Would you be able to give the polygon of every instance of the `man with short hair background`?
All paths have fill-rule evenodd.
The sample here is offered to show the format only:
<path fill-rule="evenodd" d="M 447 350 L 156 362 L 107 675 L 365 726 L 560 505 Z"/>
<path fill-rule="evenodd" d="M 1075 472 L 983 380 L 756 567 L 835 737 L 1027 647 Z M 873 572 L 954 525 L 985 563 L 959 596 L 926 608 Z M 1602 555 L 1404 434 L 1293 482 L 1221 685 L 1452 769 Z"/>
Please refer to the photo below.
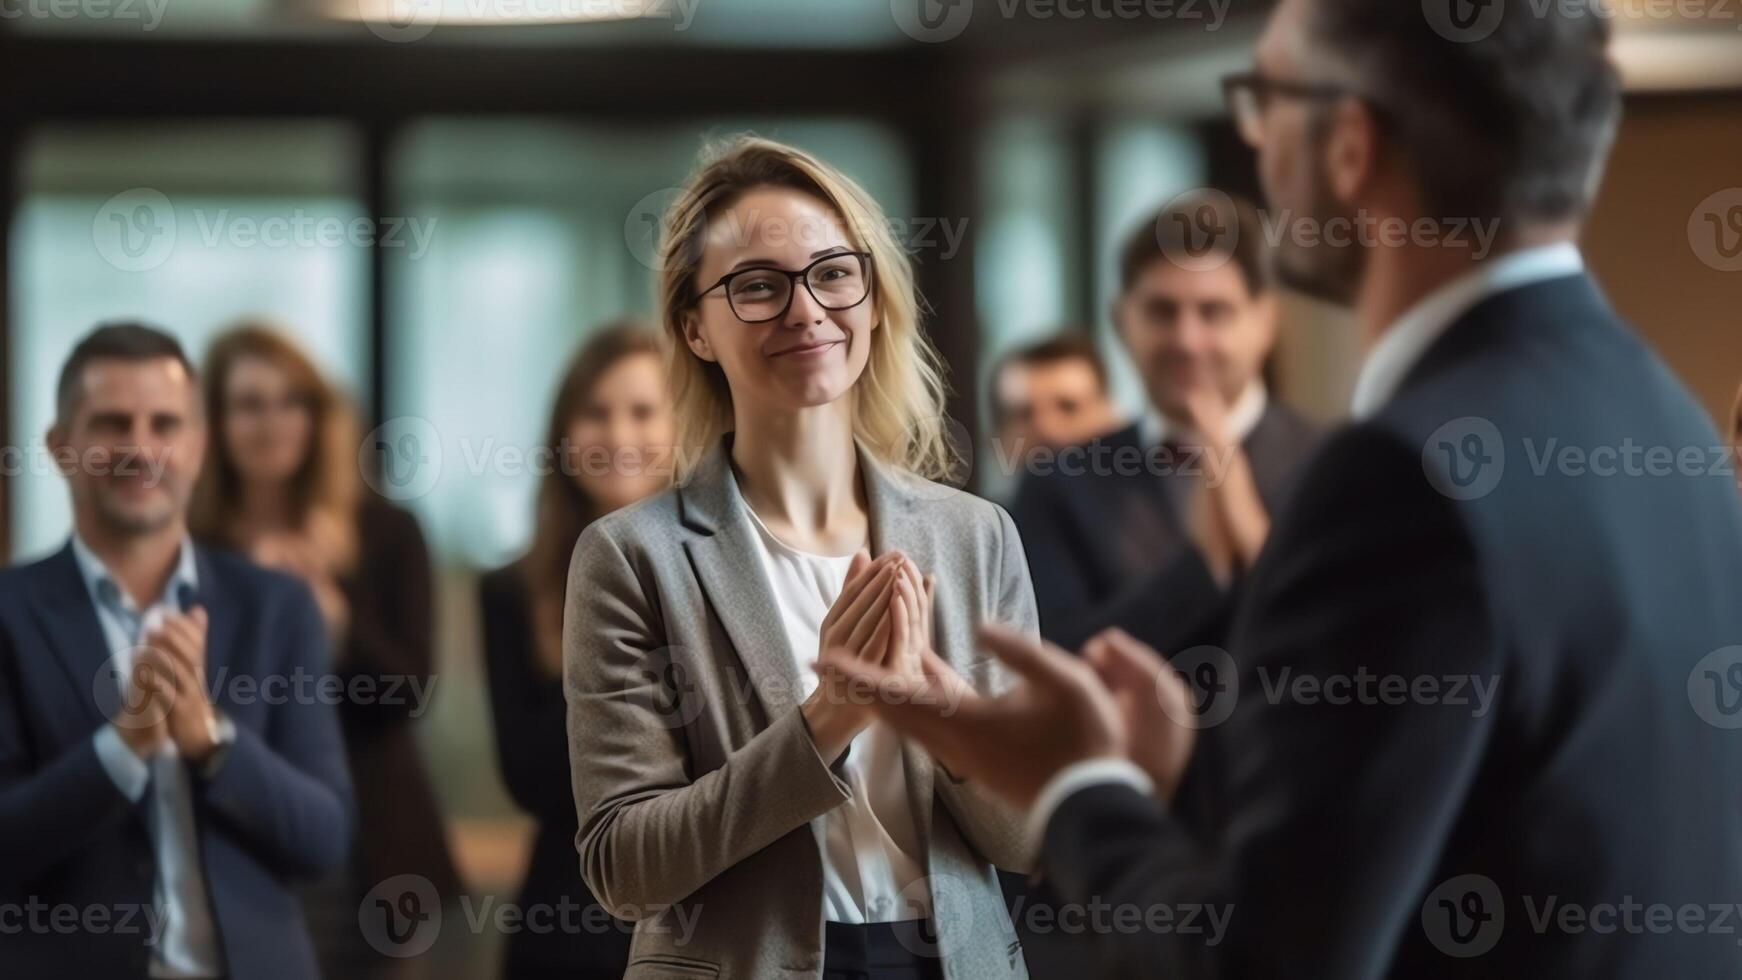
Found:
<path fill-rule="evenodd" d="M 1056 460 L 1025 475 L 1012 508 L 1029 560 L 1044 636 L 1071 649 L 1102 629 L 1115 625 L 1156 646 L 1187 636 L 1216 640 L 1227 606 L 1220 588 L 1201 588 L 1202 577 L 1184 573 L 1189 562 L 1209 558 L 1232 573 L 1253 563 L 1268 533 L 1271 515 L 1285 500 L 1292 478 L 1318 441 L 1315 426 L 1268 390 L 1262 373 L 1279 336 L 1278 311 L 1268 246 L 1253 206 L 1217 191 L 1184 194 L 1144 221 L 1128 236 L 1119 256 L 1120 291 L 1110 312 L 1116 331 L 1144 386 L 1147 410 L 1136 424 L 1056 456 Z"/>
<path fill-rule="evenodd" d="M 347 861 L 352 833 L 352 794 L 334 708 L 315 686 L 328 672 L 328 638 L 313 598 L 301 582 L 190 540 L 185 513 L 208 439 L 192 366 L 174 338 L 141 324 L 99 326 L 73 349 L 57 385 L 57 415 L 47 442 L 70 489 L 75 528 L 68 544 L 48 559 L 0 571 L 0 908 L 44 910 L 0 932 L 0 961 L 7 975 L 302 980 L 319 975 L 290 879 L 330 871 Z"/>

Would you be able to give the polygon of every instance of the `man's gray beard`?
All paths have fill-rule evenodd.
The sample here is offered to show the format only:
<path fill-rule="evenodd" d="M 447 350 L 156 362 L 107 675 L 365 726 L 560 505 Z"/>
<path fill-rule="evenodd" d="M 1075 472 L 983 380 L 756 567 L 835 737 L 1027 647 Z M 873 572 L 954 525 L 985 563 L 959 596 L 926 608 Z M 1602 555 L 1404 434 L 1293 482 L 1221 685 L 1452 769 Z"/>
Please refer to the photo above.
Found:
<path fill-rule="evenodd" d="M 95 513 L 98 519 L 111 530 L 128 535 L 141 535 L 161 530 L 175 519 L 177 507 L 172 503 L 163 507 L 160 513 L 141 514 L 111 505 L 106 497 L 100 493 L 95 496 Z"/>

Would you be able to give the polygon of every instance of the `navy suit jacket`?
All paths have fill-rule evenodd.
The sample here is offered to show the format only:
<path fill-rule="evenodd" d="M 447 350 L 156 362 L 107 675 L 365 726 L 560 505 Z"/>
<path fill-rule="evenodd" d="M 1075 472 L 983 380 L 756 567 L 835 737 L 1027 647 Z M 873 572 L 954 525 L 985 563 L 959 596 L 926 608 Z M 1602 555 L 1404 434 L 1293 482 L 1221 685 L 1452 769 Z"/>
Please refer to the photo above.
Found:
<path fill-rule="evenodd" d="M 1507 291 L 1480 302 L 1432 345 L 1387 406 L 1332 436 L 1301 477 L 1239 599 L 1221 689 L 1207 718 L 1215 771 L 1197 774 L 1218 787 L 1211 820 L 1165 808 L 1124 785 L 1090 786 L 1067 799 L 1049 821 L 1040 862 L 1064 899 L 1150 907 L 1232 906 L 1223 936 L 1142 930 L 1097 937 L 1104 976 L 1393 978 L 1538 977 L 1630 978 L 1742 976 L 1735 907 L 1742 894 L 1742 735 L 1735 680 L 1742 633 L 1742 508 L 1711 421 L 1657 357 L 1616 317 L 1589 277 L 1573 276 Z M 1371 678 L 1364 696 L 1348 683 L 1361 674 L 1438 682 L 1399 698 Z M 1483 711 L 1474 680 L 1490 691 Z M 1663 452 L 1685 460 L 1664 470 Z"/>
<path fill-rule="evenodd" d="M 1085 464 L 1080 472 L 1063 468 L 1025 475 L 1010 510 L 1026 549 L 1044 637 L 1073 652 L 1092 636 L 1113 625 L 1156 647 L 1182 642 L 1224 642 L 1217 630 L 1228 625 L 1204 614 L 1204 608 L 1222 606 L 1223 590 L 1196 575 L 1196 551 L 1183 524 L 1184 490 L 1177 475 L 1106 463 L 1100 472 Z M 1274 516 L 1286 500 L 1301 466 L 1320 442 L 1317 428 L 1274 396 L 1243 444 L 1265 509 Z M 1121 454 L 1138 461 L 1145 451 L 1138 422 L 1087 444 L 1109 461 Z M 1188 453 L 1175 464 L 1198 471 L 1204 464 Z"/>
<path fill-rule="evenodd" d="M 151 790 L 137 805 L 122 795 L 100 762 L 92 741 L 114 699 L 103 688 L 114 681 L 104 634 L 69 545 L 44 561 L 0 571 L 0 907 L 76 908 L 82 925 L 60 930 L 46 911 L 40 928 L 23 918 L 20 929 L 0 929 L 0 972 L 20 976 L 147 977 L 150 933 L 142 910 L 151 908 L 156 861 L 145 820 Z M 301 980 L 319 974 L 290 879 L 340 868 L 348 858 L 354 828 L 351 786 L 331 691 L 318 696 L 312 679 L 328 673 L 329 639 L 307 586 L 227 552 L 196 546 L 200 604 L 208 609 L 207 681 L 217 705 L 236 725 L 236 741 L 214 776 L 194 780 L 202 863 L 226 969 L 230 978 Z"/>

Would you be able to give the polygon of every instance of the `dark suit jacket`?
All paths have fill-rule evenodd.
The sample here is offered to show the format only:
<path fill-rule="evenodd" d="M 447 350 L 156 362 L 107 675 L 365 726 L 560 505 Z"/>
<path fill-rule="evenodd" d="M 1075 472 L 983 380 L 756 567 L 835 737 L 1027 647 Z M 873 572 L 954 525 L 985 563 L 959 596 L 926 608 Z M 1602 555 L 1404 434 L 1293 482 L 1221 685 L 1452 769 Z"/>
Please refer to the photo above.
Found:
<path fill-rule="evenodd" d="M 576 854 L 579 821 L 571 788 L 565 701 L 560 678 L 548 675 L 536 666 L 531 601 L 524 573 L 518 564 L 484 574 L 480 586 L 485 653 L 498 758 L 504 782 L 517 805 L 537 819 L 538 829 L 520 896 L 521 908 L 560 907 L 565 901 L 588 911 L 575 914 L 574 922 L 591 928 L 607 921 L 580 875 Z M 632 925 L 611 920 L 609 926 L 592 931 L 538 933 L 525 929 L 508 937 L 508 978 L 559 973 L 573 978 L 622 977 L 627 967 Z"/>
<path fill-rule="evenodd" d="M 375 692 L 375 697 L 345 699 L 339 709 L 357 794 L 359 825 L 354 867 L 365 891 L 382 880 L 402 874 L 423 875 L 442 899 L 456 900 L 462 888 L 448 849 L 444 822 L 416 740 L 414 711 L 429 709 L 412 686 L 434 695 L 432 560 L 416 520 L 410 513 L 370 495 L 359 510 L 359 556 L 357 569 L 338 582 L 350 605 L 350 621 L 337 671 L 347 684 Z"/>
<path fill-rule="evenodd" d="M 1042 864 L 1067 900 L 1233 905 L 1226 933 L 1213 948 L 1198 934 L 1106 935 L 1097 946 L 1106 975 L 1347 978 L 1532 977 L 1733 977 L 1742 975 L 1742 950 L 1731 930 L 1620 931 L 1627 903 L 1711 912 L 1742 897 L 1742 738 L 1719 727 L 1700 662 L 1742 638 L 1742 508 L 1728 475 L 1596 475 L 1541 462 L 1555 447 L 1667 447 L 1708 461 L 1721 440 L 1686 390 L 1613 313 L 1590 279 L 1579 275 L 1516 289 L 1484 300 L 1433 345 L 1386 408 L 1332 437 L 1308 469 L 1243 591 L 1229 650 L 1238 673 L 1231 717 L 1219 727 L 1220 820 L 1196 827 L 1127 787 L 1095 786 L 1066 799 L 1046 830 Z M 1375 680 L 1366 696 L 1339 705 L 1305 693 L 1291 677 L 1437 679 L 1442 691 L 1387 704 Z M 1563 926 L 1566 907 L 1595 916 L 1583 932 Z M 1491 686 L 1486 712 L 1471 685 L 1450 691 L 1460 677 Z"/>
<path fill-rule="evenodd" d="M 1021 482 L 1011 511 L 1027 550 L 1045 638 L 1073 651 L 1094 633 L 1114 625 L 1153 645 L 1170 645 L 1184 636 L 1179 630 L 1203 628 L 1196 612 L 1204 605 L 1221 605 L 1219 590 L 1195 591 L 1202 584 L 1186 559 L 1193 550 L 1183 526 L 1185 499 L 1183 480 L 1173 472 L 1155 472 L 1141 465 L 1066 470 L 1066 449 L 1058 467 L 1032 473 Z M 1262 499 L 1273 516 L 1285 499 L 1300 465 L 1317 445 L 1316 428 L 1274 397 L 1243 445 L 1250 460 Z M 1141 460 L 1144 452 L 1137 423 L 1088 444 L 1104 461 Z M 1175 465 L 1198 465 L 1187 453 L 1176 459 Z"/>
<path fill-rule="evenodd" d="M 207 681 L 237 731 L 237 740 L 213 778 L 194 778 L 203 867 L 226 968 L 230 977 L 300 980 L 318 975 L 298 903 L 285 884 L 290 878 L 315 875 L 343 865 L 352 839 L 352 798 L 335 711 L 317 696 L 295 697 L 297 678 L 315 678 L 328 671 L 328 646 L 322 621 L 309 590 L 294 579 L 259 568 L 232 554 L 198 547 L 199 602 L 209 609 Z M 121 794 L 98 759 L 91 737 L 106 722 L 95 693 L 111 676 L 108 645 L 69 546 L 44 561 L 0 571 L 0 907 L 37 902 L 79 908 L 150 908 L 156 861 L 144 820 L 149 796 L 134 804 Z M 128 932 L 118 922 L 101 929 L 0 931 L 0 963 L 8 976 L 146 977 L 148 968 L 147 934 L 137 917 Z M 283 685 L 276 694 L 235 681 L 240 677 Z"/>

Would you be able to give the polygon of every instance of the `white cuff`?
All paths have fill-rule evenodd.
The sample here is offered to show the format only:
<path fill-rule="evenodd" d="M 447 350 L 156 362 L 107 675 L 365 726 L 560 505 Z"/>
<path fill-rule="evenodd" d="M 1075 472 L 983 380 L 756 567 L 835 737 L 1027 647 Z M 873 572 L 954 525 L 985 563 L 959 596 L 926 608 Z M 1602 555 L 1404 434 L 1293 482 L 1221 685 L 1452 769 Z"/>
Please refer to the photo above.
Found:
<path fill-rule="evenodd" d="M 1068 766 L 1053 776 L 1036 798 L 1028 816 L 1028 839 L 1038 851 L 1044 840 L 1045 830 L 1057 809 L 1072 795 L 1091 786 L 1111 784 L 1128 786 L 1147 796 L 1154 792 L 1153 781 L 1143 770 L 1126 758 L 1110 756 L 1082 761 Z"/>
<path fill-rule="evenodd" d="M 150 767 L 121 738 L 120 734 L 112 724 L 104 724 L 94 736 L 93 743 L 99 760 L 118 790 L 130 801 L 138 802 L 143 795 L 150 777 Z"/>

